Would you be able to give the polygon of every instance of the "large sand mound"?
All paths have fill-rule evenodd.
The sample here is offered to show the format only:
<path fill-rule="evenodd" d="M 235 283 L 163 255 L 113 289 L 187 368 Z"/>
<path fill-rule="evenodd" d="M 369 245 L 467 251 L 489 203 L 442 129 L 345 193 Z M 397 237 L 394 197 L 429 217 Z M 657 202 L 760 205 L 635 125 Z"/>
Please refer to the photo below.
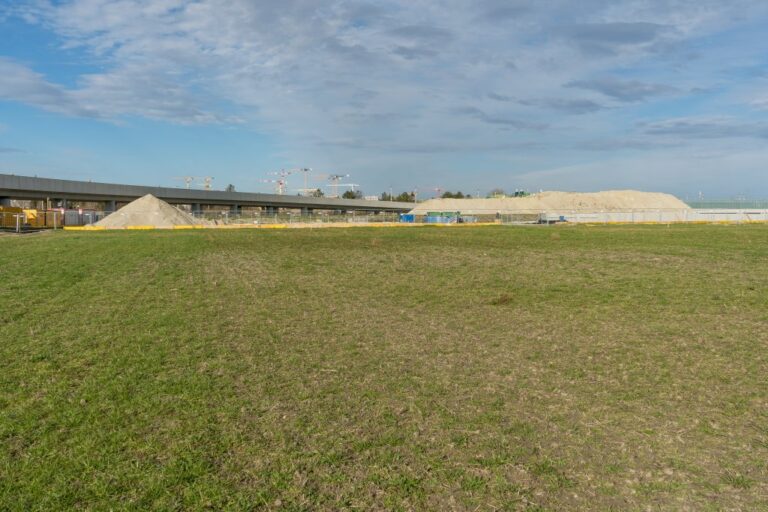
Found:
<path fill-rule="evenodd" d="M 688 205 L 671 195 L 663 193 L 653 193 L 628 190 L 621 191 L 605 191 L 593 193 L 552 192 L 542 192 L 526 197 L 513 197 L 493 199 L 432 199 L 419 204 L 410 213 L 424 215 L 429 212 L 443 212 L 458 211 L 463 214 L 476 215 L 501 213 L 528 212 L 536 213 L 550 211 L 578 210 L 583 211 L 606 211 L 656 209 L 689 209 Z"/>
<path fill-rule="evenodd" d="M 173 228 L 174 226 L 195 225 L 203 224 L 204 222 L 174 207 L 150 194 L 147 194 L 104 218 L 94 225 L 109 228 L 123 228 L 133 226 L 152 226 L 156 228 Z"/>

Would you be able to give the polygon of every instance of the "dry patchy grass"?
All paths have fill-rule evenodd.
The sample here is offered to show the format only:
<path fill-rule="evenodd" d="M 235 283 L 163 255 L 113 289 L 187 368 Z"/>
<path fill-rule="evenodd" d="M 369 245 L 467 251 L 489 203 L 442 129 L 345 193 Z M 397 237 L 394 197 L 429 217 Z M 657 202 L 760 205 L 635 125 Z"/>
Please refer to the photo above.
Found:
<path fill-rule="evenodd" d="M 768 272 L 768 228 L 760 226 L 723 227 L 672 227 L 412 229 L 88 233 L 0 240 L 4 264 L 0 272 L 0 508 L 11 510 L 92 509 L 371 510 L 631 510 L 635 509 L 752 510 L 768 507 Z"/>

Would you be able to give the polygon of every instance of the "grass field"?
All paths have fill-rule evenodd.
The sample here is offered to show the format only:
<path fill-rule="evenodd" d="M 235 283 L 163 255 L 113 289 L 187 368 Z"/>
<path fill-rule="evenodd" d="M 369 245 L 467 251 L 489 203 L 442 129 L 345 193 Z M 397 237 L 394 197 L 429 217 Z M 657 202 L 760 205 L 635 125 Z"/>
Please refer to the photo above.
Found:
<path fill-rule="evenodd" d="M 768 502 L 768 226 L 500 227 L 483 228 L 345 229 L 309 230 L 55 233 L 0 238 L 0 510 L 122 509 L 193 510 L 413 510 L 766 510 Z"/>

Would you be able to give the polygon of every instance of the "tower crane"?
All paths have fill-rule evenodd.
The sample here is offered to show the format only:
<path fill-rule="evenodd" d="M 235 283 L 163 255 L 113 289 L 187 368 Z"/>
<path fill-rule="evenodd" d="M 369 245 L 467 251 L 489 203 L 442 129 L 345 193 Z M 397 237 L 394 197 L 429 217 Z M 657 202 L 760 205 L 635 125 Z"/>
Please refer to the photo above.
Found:
<path fill-rule="evenodd" d="M 197 178 L 202 180 L 202 185 L 204 190 L 208 190 L 208 191 L 212 190 L 212 182 L 214 178 L 209 176 L 205 176 L 207 177 Z"/>
<path fill-rule="evenodd" d="M 304 183 L 303 192 L 305 194 L 309 191 L 308 182 L 309 173 L 310 173 L 312 169 L 310 168 L 301 168 L 297 170 L 303 174 L 303 179 Z"/>
<path fill-rule="evenodd" d="M 185 187 L 186 189 L 190 189 L 193 184 L 198 177 L 192 176 L 180 176 L 178 177 L 174 177 L 171 179 L 176 180 L 180 180 L 184 182 L 185 183 Z"/>
<path fill-rule="evenodd" d="M 260 182 L 265 183 L 270 183 L 274 184 L 275 191 L 278 195 L 282 195 L 286 192 L 287 182 L 283 179 L 267 179 L 263 180 L 260 180 Z"/>
<path fill-rule="evenodd" d="M 279 177 L 274 181 L 276 184 L 276 190 L 279 195 L 283 195 L 287 189 L 287 177 L 292 174 L 292 170 L 281 169 L 280 171 L 272 172 L 268 174 Z"/>
<path fill-rule="evenodd" d="M 333 197 L 339 197 L 338 192 L 338 188 L 341 184 L 340 183 L 341 180 L 350 176 L 349 174 L 333 174 L 328 176 L 328 180 L 332 183 L 328 186 L 330 186 L 333 192 Z"/>

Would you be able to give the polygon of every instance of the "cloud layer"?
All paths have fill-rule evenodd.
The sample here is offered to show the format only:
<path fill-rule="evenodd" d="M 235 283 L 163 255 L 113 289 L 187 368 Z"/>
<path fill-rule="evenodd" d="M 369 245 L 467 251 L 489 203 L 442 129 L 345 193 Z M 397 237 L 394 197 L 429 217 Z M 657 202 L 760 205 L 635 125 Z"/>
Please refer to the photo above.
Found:
<path fill-rule="evenodd" d="M 751 98 L 722 100 L 707 111 L 664 112 L 662 103 L 689 100 L 699 90 L 722 90 L 724 80 L 701 43 L 767 14 L 762 2 L 698 0 L 553 1 L 549 2 L 487 0 L 476 2 L 449 0 L 437 2 L 339 0 L 320 3 L 308 0 L 69 0 L 60 2 L 36 1 L 14 5 L 0 15 L 54 34 L 61 52 L 75 53 L 87 65 L 70 80 L 57 80 L 34 62 L 0 56 L 0 98 L 25 103 L 53 113 L 121 123 L 136 117 L 183 125 L 231 125 L 275 136 L 286 151 L 305 159 L 356 165 L 382 155 L 444 155 L 441 166 L 457 153 L 510 153 L 527 155 L 523 163 L 499 157 L 493 165 L 557 165 L 551 150 L 594 152 L 625 150 L 641 151 L 690 144 L 697 139 L 765 138 L 765 125 L 761 120 L 739 118 L 732 110 L 739 107 L 758 115 L 766 110 L 765 79 L 755 78 Z"/>

